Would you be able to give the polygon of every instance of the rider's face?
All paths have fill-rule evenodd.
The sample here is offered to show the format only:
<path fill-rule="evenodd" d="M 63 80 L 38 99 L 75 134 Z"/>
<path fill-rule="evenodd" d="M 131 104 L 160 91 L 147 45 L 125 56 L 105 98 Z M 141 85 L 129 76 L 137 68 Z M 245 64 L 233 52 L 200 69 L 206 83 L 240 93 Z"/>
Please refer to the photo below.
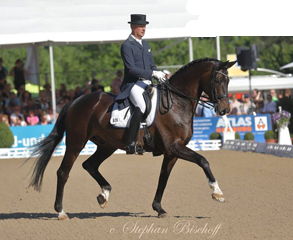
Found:
<path fill-rule="evenodd" d="M 133 24 L 131 25 L 132 33 L 136 38 L 140 39 L 145 35 L 146 25 L 139 25 Z"/>

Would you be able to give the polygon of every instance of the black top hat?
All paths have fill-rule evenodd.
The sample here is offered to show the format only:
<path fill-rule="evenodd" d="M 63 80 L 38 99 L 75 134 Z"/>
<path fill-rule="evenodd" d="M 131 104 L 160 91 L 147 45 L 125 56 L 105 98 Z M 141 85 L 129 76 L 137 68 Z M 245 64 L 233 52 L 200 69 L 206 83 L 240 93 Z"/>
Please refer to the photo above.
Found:
<path fill-rule="evenodd" d="M 148 20 L 147 22 L 146 19 L 146 15 L 140 14 L 131 14 L 131 21 L 127 23 L 132 24 L 136 24 L 141 25 L 139 24 L 144 25 L 149 24 Z"/>

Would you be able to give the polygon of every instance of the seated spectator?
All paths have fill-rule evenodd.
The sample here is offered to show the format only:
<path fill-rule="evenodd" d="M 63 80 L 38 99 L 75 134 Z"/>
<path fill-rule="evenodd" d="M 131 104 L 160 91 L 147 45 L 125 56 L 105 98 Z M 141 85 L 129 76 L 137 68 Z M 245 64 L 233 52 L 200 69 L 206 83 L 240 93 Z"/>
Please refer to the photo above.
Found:
<path fill-rule="evenodd" d="M 47 114 L 48 124 L 52 124 L 54 120 L 53 111 L 52 107 L 49 107 Z M 60 113 L 56 112 L 56 120 L 58 118 L 59 114 Z"/>
<path fill-rule="evenodd" d="M 83 94 L 85 95 L 91 93 L 91 89 L 89 88 L 87 88 L 83 90 Z"/>
<path fill-rule="evenodd" d="M 62 98 L 60 94 L 60 90 L 56 89 L 55 92 L 56 104 L 60 103 L 59 102 Z"/>
<path fill-rule="evenodd" d="M 91 85 L 91 81 L 87 78 L 85 81 L 83 86 L 82 89 L 83 93 L 86 89 L 90 89 L 91 88 L 90 83 Z"/>
<path fill-rule="evenodd" d="M 26 91 L 22 94 L 22 97 L 20 99 L 21 102 L 21 106 L 22 108 L 28 105 L 28 101 L 32 99 L 31 94 L 30 92 Z"/>
<path fill-rule="evenodd" d="M 263 101 L 264 100 L 262 94 L 262 92 L 257 89 L 254 89 L 253 92 L 253 96 L 252 94 L 253 100 L 254 105 L 255 103 L 255 110 L 253 111 L 257 112 L 259 108 L 259 102 Z"/>
<path fill-rule="evenodd" d="M 215 109 L 209 109 L 212 107 L 208 105 L 204 102 L 207 101 L 208 101 L 207 95 L 204 94 L 201 98 L 201 100 L 203 100 L 200 105 L 199 103 L 197 107 L 197 112 L 196 116 L 201 117 L 212 117 L 216 116 L 216 114 L 214 110 Z"/>
<path fill-rule="evenodd" d="M 20 106 L 14 106 L 13 109 L 13 111 L 11 115 L 10 116 L 10 120 L 11 126 L 27 126 L 27 122 L 26 124 L 23 114 L 20 113 Z"/>
<path fill-rule="evenodd" d="M 63 83 L 61 83 L 60 86 L 60 91 L 59 89 L 60 93 L 61 98 L 62 97 L 67 96 L 67 94 L 66 85 Z"/>
<path fill-rule="evenodd" d="M 26 121 L 27 119 L 27 124 L 31 126 L 37 125 L 39 122 L 39 117 L 37 116 L 35 116 L 35 112 L 32 110 L 29 111 L 29 116 L 27 116 Z"/>
<path fill-rule="evenodd" d="M 73 89 L 70 89 L 68 92 L 69 101 L 71 102 L 71 101 L 75 100 L 75 93 Z"/>
<path fill-rule="evenodd" d="M 240 115 L 241 113 L 241 112 L 240 108 L 241 104 L 238 100 L 235 93 L 234 95 L 233 93 L 232 98 L 232 103 L 230 105 L 231 110 L 230 115 Z"/>
<path fill-rule="evenodd" d="M 264 105 L 263 112 L 264 113 L 269 113 L 271 114 L 276 112 L 277 110 L 277 103 L 273 101 L 272 102 L 272 97 L 269 93 L 267 96 L 267 98 L 268 102 Z"/>
<path fill-rule="evenodd" d="M 43 90 L 39 92 L 39 101 L 35 104 L 39 105 L 38 108 L 41 108 L 42 111 L 46 111 L 49 107 L 50 105 L 47 99 L 46 94 L 44 90 Z"/>
<path fill-rule="evenodd" d="M 255 108 L 255 104 L 251 102 L 248 94 L 244 94 L 244 102 L 241 104 L 240 109 L 242 115 L 248 115 L 252 114 Z"/>
<path fill-rule="evenodd" d="M 123 77 L 122 71 L 120 70 L 118 70 L 116 74 L 117 74 L 117 77 L 113 79 L 110 86 L 111 88 L 111 93 L 115 95 L 118 95 L 120 91 L 120 87 L 122 83 L 123 79 L 122 77 Z"/>
<path fill-rule="evenodd" d="M 292 115 L 293 111 L 293 104 L 291 96 L 291 90 L 289 89 L 285 89 L 284 92 L 284 94 L 282 98 L 279 98 L 278 106 L 281 106 L 283 111 L 284 110 L 290 112 Z"/>
<path fill-rule="evenodd" d="M 5 106 L 5 97 L 4 99 L 3 94 L 1 90 L 0 91 L 0 102 L 1 108 L 3 111 L 3 113 L 6 113 Z"/>
<path fill-rule="evenodd" d="M 46 93 L 44 93 L 46 97 L 48 103 L 49 102 L 50 102 L 52 97 L 51 86 L 49 83 L 47 83 L 43 86 L 44 88 L 44 92 Z"/>
<path fill-rule="evenodd" d="M 5 87 L 2 93 L 3 93 L 3 97 L 6 99 L 9 98 L 9 95 L 11 91 L 11 84 L 8 84 L 8 82 L 5 86 Z"/>
<path fill-rule="evenodd" d="M 59 102 L 59 104 L 57 104 L 56 108 L 56 112 L 60 113 L 62 109 L 65 105 L 66 104 L 64 100 L 62 98 Z"/>
<path fill-rule="evenodd" d="M 40 124 L 43 125 L 47 125 L 48 124 L 48 120 L 47 113 L 44 111 L 43 110 L 41 117 Z"/>
<path fill-rule="evenodd" d="M 271 89 L 270 92 L 270 96 L 271 94 L 272 100 L 273 102 L 277 102 L 278 100 L 277 95 L 275 89 Z"/>
<path fill-rule="evenodd" d="M 5 86 L 6 82 L 6 78 L 8 74 L 8 71 L 6 67 L 2 65 L 3 61 L 2 57 L 1 59 L 0 57 L 0 90 L 3 90 Z"/>
<path fill-rule="evenodd" d="M 4 114 L 0 114 L 0 122 L 4 122 L 8 125 L 6 126 L 10 126 L 9 121 L 8 115 Z"/>
<path fill-rule="evenodd" d="M 74 99 L 76 99 L 82 95 L 83 95 L 83 93 L 80 86 L 77 86 L 75 89 L 74 95 Z"/>
<path fill-rule="evenodd" d="M 23 85 L 21 85 L 18 90 L 17 95 L 18 98 L 21 99 L 23 94 L 24 94 L 25 90 L 25 86 Z"/>
<path fill-rule="evenodd" d="M 14 92 L 10 92 L 9 97 L 5 102 L 5 107 L 6 113 L 11 114 L 12 110 L 13 112 L 12 108 L 15 106 L 20 106 L 20 101 L 16 96 Z"/>
<path fill-rule="evenodd" d="M 97 79 L 92 79 L 91 86 L 91 92 L 99 91 L 100 93 L 100 91 L 104 92 L 104 87 L 99 84 L 99 80 Z"/>
<path fill-rule="evenodd" d="M 4 90 L 6 84 L 4 79 L 0 79 L 0 91 Z"/>
<path fill-rule="evenodd" d="M 255 112 L 259 114 L 262 114 L 263 113 L 264 105 L 264 101 L 259 101 L 258 104 L 258 109 L 257 107 Z"/>

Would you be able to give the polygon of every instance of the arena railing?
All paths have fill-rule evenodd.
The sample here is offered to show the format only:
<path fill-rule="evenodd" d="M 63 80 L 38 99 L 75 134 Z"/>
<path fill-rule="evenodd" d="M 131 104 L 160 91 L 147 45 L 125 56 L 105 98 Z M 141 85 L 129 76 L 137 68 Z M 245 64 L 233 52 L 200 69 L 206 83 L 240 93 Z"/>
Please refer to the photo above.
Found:
<path fill-rule="evenodd" d="M 188 143 L 187 147 L 195 151 L 209 151 L 220 150 L 222 145 L 220 140 L 192 140 Z M 0 148 L 0 159 L 22 158 L 27 158 L 31 155 L 31 150 L 28 148 Z M 96 150 L 96 145 L 92 144 L 86 144 L 85 148 L 81 151 L 80 155 L 92 155 Z M 63 145 L 57 147 L 53 154 L 53 156 L 64 156 L 66 148 L 66 147 Z M 121 154 L 126 152 L 122 150 L 118 150 L 114 153 L 117 154 Z"/>

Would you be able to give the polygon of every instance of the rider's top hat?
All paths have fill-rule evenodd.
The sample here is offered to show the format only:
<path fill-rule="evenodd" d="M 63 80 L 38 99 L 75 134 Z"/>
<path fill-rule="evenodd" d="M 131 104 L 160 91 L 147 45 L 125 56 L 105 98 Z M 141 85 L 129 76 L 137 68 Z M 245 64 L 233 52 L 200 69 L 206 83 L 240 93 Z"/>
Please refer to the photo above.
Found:
<path fill-rule="evenodd" d="M 127 23 L 132 24 L 145 25 L 150 23 L 147 21 L 146 20 L 146 15 L 140 14 L 131 14 L 131 21 Z"/>

